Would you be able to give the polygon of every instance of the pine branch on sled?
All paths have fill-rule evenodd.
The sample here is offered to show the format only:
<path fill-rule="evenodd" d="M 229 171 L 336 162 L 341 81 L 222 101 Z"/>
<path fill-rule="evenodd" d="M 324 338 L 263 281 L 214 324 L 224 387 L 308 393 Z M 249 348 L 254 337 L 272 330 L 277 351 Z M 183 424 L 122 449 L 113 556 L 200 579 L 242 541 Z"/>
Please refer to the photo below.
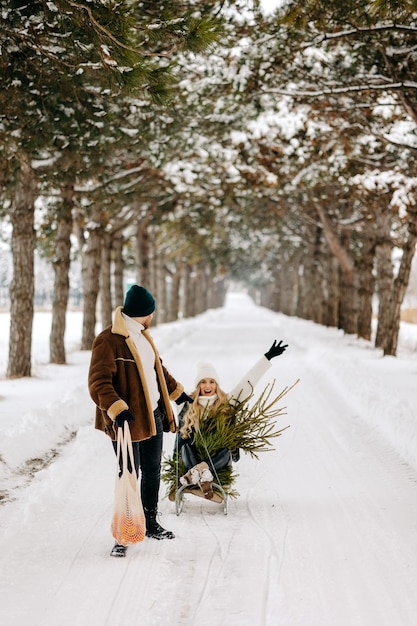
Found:
<path fill-rule="evenodd" d="M 286 414 L 286 407 L 280 407 L 276 404 L 298 383 L 298 379 L 291 387 L 284 388 L 277 396 L 273 395 L 275 380 L 267 385 L 252 405 L 253 391 L 247 398 L 235 400 L 233 404 L 226 404 L 219 408 L 215 415 L 205 412 L 200 420 L 200 426 L 195 437 L 195 441 L 198 451 L 202 453 L 204 457 L 208 454 L 212 456 L 222 448 L 227 448 L 233 451 L 239 449 L 257 459 L 259 453 L 274 450 L 271 440 L 281 435 L 290 425 L 278 429 L 275 420 Z"/>

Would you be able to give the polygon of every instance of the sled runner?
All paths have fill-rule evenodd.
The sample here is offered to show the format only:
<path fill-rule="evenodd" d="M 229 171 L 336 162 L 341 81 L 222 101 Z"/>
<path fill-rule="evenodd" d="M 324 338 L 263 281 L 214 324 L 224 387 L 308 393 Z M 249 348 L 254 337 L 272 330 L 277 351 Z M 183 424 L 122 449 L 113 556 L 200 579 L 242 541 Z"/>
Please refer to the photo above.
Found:
<path fill-rule="evenodd" d="M 183 509 L 184 501 L 184 496 L 188 493 L 194 496 L 200 497 L 211 502 L 223 505 L 223 509 L 225 516 L 227 513 L 227 501 L 228 495 L 226 486 L 222 486 L 222 470 L 217 471 L 208 451 L 204 438 L 200 432 L 200 439 L 203 443 L 208 461 L 200 461 L 186 472 L 178 447 L 178 435 L 177 435 L 173 457 L 165 462 L 166 470 L 163 475 L 163 479 L 171 483 L 168 493 L 169 500 L 175 502 L 176 514 L 179 515 Z M 230 467 L 227 473 L 230 474 Z"/>
<path fill-rule="evenodd" d="M 201 488 L 197 485 L 180 485 L 178 489 L 173 488 L 169 495 L 169 499 L 175 502 L 176 514 L 179 515 L 182 511 L 184 503 L 184 495 L 188 493 L 194 496 L 200 497 L 214 503 L 223 504 L 223 511 L 226 516 L 228 511 L 227 504 L 227 494 L 219 484 L 213 482 L 212 485 L 213 493 L 213 497 L 208 500 Z"/>
<path fill-rule="evenodd" d="M 171 489 L 169 496 L 171 500 L 175 499 L 176 513 L 178 516 L 183 508 L 185 493 L 204 498 L 203 499 L 223 505 L 223 509 L 225 516 L 227 513 L 227 494 L 222 486 L 221 481 L 200 432 L 200 437 L 204 443 L 208 461 L 202 461 L 184 473 L 184 468 L 180 458 L 178 447 L 178 436 L 176 441 L 175 462 L 175 481 Z M 182 467 L 180 473 L 180 463 Z"/>

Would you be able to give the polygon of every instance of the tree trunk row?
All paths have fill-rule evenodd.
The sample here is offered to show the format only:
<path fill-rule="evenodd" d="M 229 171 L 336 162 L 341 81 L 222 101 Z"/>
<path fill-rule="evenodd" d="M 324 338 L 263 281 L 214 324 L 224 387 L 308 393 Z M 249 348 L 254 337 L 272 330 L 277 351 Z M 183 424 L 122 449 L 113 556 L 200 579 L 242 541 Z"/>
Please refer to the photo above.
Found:
<path fill-rule="evenodd" d="M 274 310 L 342 329 L 347 333 L 369 340 L 372 336 L 373 302 L 377 297 L 378 303 L 375 343 L 387 355 L 396 355 L 400 323 L 400 311 L 408 283 L 417 240 L 417 212 L 410 211 L 403 239 L 401 260 L 396 272 L 392 263 L 393 243 L 390 236 L 391 225 L 388 211 L 377 214 L 376 219 L 364 225 L 362 239 L 353 246 L 350 230 L 336 231 L 320 207 L 318 224 L 311 221 L 306 225 L 304 247 L 281 250 L 276 266 L 271 269 L 272 281 L 262 288 L 256 301 Z M 64 338 L 69 289 L 69 275 L 71 252 L 71 233 L 77 232 L 82 259 L 83 305 L 82 350 L 89 350 L 98 331 L 111 323 L 114 307 L 123 304 L 126 270 L 123 255 L 126 243 L 122 228 L 109 229 L 108 224 L 102 224 L 101 210 L 94 206 L 87 226 L 74 207 L 74 189 L 69 185 L 61 189 L 61 203 L 56 215 L 55 253 L 52 262 L 55 274 L 52 322 L 50 338 L 50 361 L 64 365 L 66 361 Z M 149 225 L 152 210 L 138 221 L 134 240 L 135 252 L 134 281 L 147 287 L 155 296 L 157 303 L 155 322 L 160 323 L 196 316 L 211 308 L 222 306 L 227 287 L 224 269 L 197 262 L 190 263 L 184 258 L 174 259 L 158 246 L 158 227 Z M 34 253 L 36 242 L 34 223 L 34 206 L 37 195 L 37 180 L 29 164 L 22 158 L 19 179 L 10 213 L 12 228 L 13 279 L 10 288 L 11 310 L 8 377 L 30 376 L 34 288 Z"/>
<path fill-rule="evenodd" d="M 377 326 L 375 336 L 375 346 L 382 349 L 384 355 L 395 356 L 397 349 L 401 310 L 408 284 L 417 242 L 417 213 L 410 210 L 404 239 L 401 250 L 401 260 L 396 273 L 393 263 L 393 244 L 390 234 L 390 221 L 388 213 L 378 215 L 374 223 L 369 223 L 364 229 L 362 244 L 357 247 L 355 258 L 350 251 L 350 237 L 348 232 L 343 232 L 337 239 L 333 232 L 329 235 L 330 226 L 324 219 L 322 228 L 312 229 L 298 254 L 288 258 L 282 257 L 279 271 L 275 272 L 273 282 L 264 286 L 261 295 L 262 304 L 275 310 L 330 326 L 338 327 L 348 334 L 353 334 L 370 341 L 373 336 L 372 319 L 377 317 Z M 376 311 L 373 306 L 374 301 L 379 302 Z"/>

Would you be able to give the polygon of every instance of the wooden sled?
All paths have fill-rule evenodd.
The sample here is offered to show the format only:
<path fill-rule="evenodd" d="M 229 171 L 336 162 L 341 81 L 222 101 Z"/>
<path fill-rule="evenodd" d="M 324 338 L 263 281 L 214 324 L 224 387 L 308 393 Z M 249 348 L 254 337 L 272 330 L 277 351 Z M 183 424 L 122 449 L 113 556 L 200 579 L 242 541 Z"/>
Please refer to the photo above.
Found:
<path fill-rule="evenodd" d="M 183 508 L 184 500 L 184 494 L 189 493 L 195 496 L 200 497 L 209 502 L 223 504 L 223 510 L 225 515 L 227 515 L 227 494 L 221 486 L 216 483 L 212 483 L 213 495 L 212 499 L 205 498 L 204 494 L 201 488 L 195 485 L 183 485 L 177 490 L 173 489 L 169 495 L 169 500 L 175 500 L 176 514 L 179 516 Z"/>

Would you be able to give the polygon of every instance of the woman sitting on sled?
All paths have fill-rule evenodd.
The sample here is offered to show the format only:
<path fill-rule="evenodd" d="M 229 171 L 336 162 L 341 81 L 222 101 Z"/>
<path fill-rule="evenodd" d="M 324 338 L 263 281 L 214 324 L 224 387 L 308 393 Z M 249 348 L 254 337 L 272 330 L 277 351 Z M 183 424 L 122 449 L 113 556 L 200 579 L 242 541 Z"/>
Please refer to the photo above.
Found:
<path fill-rule="evenodd" d="M 183 485 L 198 485 L 208 500 L 213 498 L 212 484 L 215 476 L 227 468 L 228 482 L 231 482 L 231 471 L 232 461 L 239 461 L 239 446 L 234 448 L 227 445 L 243 441 L 245 436 L 241 425 L 240 434 L 236 432 L 236 411 L 245 406 L 257 383 L 271 366 L 270 360 L 284 352 L 287 346 L 275 341 L 272 346 L 233 389 L 229 394 L 221 389 L 218 376 L 213 366 L 208 363 L 200 363 L 195 381 L 196 389 L 191 395 L 192 403 L 186 403 L 179 415 L 179 427 L 174 451 L 184 472 L 178 481 Z M 269 436 L 275 436 L 279 433 L 272 434 L 269 429 Z M 204 436 L 202 434 L 204 424 Z"/>

